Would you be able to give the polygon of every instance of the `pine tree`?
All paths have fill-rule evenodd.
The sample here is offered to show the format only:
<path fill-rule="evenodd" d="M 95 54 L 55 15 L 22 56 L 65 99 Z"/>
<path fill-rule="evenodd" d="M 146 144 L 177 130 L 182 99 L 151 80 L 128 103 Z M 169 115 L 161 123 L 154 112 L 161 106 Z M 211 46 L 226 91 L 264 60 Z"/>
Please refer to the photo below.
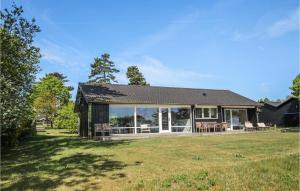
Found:
<path fill-rule="evenodd" d="M 94 62 L 95 63 L 91 64 L 91 73 L 89 76 L 90 82 L 96 82 L 102 84 L 109 84 L 113 82 L 118 82 L 114 79 L 116 78 L 114 74 L 119 72 L 119 70 L 115 68 L 115 66 L 114 62 L 110 60 L 110 55 L 106 53 L 105 52 L 102 56 L 101 54 L 101 58 L 98 57 L 94 59 Z"/>
<path fill-rule="evenodd" d="M 127 72 L 126 73 L 127 77 L 129 80 L 128 86 L 129 85 L 139 85 L 143 86 L 148 85 L 143 75 L 139 70 L 137 66 L 131 66 L 127 68 Z"/>

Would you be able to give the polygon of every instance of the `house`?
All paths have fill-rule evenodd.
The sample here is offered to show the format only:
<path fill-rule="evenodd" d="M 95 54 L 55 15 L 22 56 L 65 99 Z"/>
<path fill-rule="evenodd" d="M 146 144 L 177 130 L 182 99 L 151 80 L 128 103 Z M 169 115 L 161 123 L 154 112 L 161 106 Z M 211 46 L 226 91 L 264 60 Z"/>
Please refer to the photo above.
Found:
<path fill-rule="evenodd" d="M 269 124 L 280 126 L 288 127 L 295 126 L 299 126 L 299 101 L 297 98 L 291 97 L 284 101 L 274 102 L 270 101 L 264 103 L 262 109 L 261 107 L 261 112 L 259 116 L 260 121 L 262 121 Z"/>
<path fill-rule="evenodd" d="M 112 128 L 112 134 L 137 134 L 141 133 L 141 127 L 149 127 L 151 133 L 190 133 L 195 132 L 195 122 L 199 121 L 206 122 L 228 122 L 230 125 L 227 130 L 236 130 L 243 129 L 243 125 L 245 121 L 257 122 L 257 111 L 261 104 L 231 91 L 227 90 L 199 89 L 167 87 L 146 86 L 126 85 L 112 84 L 102 85 L 95 83 L 79 83 L 76 100 L 75 111 L 78 112 L 80 120 L 80 128 L 79 133 L 81 136 L 90 137 L 94 136 L 94 128 L 95 124 L 109 123 Z"/>

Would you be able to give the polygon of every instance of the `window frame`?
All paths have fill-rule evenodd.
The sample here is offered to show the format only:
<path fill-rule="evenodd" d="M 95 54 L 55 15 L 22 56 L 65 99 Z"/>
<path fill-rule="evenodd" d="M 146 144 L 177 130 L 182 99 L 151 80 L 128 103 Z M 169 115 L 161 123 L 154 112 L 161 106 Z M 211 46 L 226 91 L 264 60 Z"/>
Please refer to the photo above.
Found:
<path fill-rule="evenodd" d="M 170 116 L 170 124 L 171 128 L 174 127 L 190 127 L 192 126 L 192 122 L 190 121 L 190 124 L 188 125 L 183 126 L 173 125 L 172 124 L 173 120 L 172 122 L 173 118 L 172 120 L 172 109 L 185 109 L 189 110 L 189 120 L 191 120 L 192 120 L 191 116 L 192 112 L 190 107 L 180 106 L 173 107 L 175 106 L 171 107 L 170 108 L 170 112 L 169 110 Z"/>
<path fill-rule="evenodd" d="M 136 109 L 134 105 L 127 105 L 123 104 L 125 105 L 121 104 L 123 105 L 119 104 L 121 105 L 117 104 L 110 104 L 109 107 L 109 124 L 112 128 L 113 129 L 135 129 L 136 119 Z M 134 116 L 133 126 L 127 127 L 119 126 L 121 127 L 115 127 L 111 126 L 110 119 L 111 121 L 110 111 L 111 113 L 111 108 L 133 108 L 133 118 Z"/>
<path fill-rule="evenodd" d="M 195 113 L 195 119 L 214 119 L 218 119 L 218 107 L 216 106 L 199 106 L 195 107 L 195 110 L 200 109 L 201 109 L 201 117 L 199 118 L 198 116 L 197 118 Z M 209 117 L 204 117 L 204 109 L 209 109 Z M 216 117 L 211 117 L 212 111 L 211 113 L 212 109 L 216 109 Z M 196 114 L 196 111 L 195 112 Z"/>
<path fill-rule="evenodd" d="M 157 123 L 158 125 L 156 126 L 149 126 L 149 128 L 159 128 L 159 115 L 160 112 L 159 107 L 151 106 L 143 106 L 135 105 L 135 119 L 136 117 L 135 126 L 137 128 L 141 128 L 141 126 L 138 126 L 138 117 L 137 119 L 138 113 L 138 109 L 157 109 L 158 118 L 157 121 L 158 119 Z"/>

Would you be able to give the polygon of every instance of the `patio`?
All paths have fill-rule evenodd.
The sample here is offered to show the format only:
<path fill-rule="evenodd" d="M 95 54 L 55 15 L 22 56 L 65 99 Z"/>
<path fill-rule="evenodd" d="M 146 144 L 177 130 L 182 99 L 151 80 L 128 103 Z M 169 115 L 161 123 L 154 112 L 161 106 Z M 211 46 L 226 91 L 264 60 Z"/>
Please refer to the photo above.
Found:
<path fill-rule="evenodd" d="M 258 133 L 263 133 L 267 131 L 250 131 L 238 130 L 234 130 L 236 131 L 231 131 L 215 132 L 197 133 L 196 132 L 192 133 L 152 133 L 134 134 L 114 134 L 109 137 L 105 137 L 105 140 L 119 140 L 138 139 L 152 138 L 159 137 L 188 137 L 207 136 L 217 136 L 226 135 L 239 134 Z"/>

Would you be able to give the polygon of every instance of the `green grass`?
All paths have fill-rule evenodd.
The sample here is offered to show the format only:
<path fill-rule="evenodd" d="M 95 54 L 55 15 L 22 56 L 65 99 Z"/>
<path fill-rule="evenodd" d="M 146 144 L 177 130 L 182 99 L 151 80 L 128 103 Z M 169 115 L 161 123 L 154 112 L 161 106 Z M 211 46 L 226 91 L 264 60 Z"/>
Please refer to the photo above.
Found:
<path fill-rule="evenodd" d="M 299 133 L 292 132 L 284 133 L 273 131 L 257 133 L 214 136 L 180 137 L 161 137 L 138 140 L 131 140 L 102 142 L 84 139 L 68 133 L 64 130 L 53 130 L 49 129 L 43 132 L 39 132 L 37 136 L 30 140 L 23 143 L 19 146 L 2 152 L 1 161 L 1 186 L 2 190 L 110 190 L 299 190 Z"/>

